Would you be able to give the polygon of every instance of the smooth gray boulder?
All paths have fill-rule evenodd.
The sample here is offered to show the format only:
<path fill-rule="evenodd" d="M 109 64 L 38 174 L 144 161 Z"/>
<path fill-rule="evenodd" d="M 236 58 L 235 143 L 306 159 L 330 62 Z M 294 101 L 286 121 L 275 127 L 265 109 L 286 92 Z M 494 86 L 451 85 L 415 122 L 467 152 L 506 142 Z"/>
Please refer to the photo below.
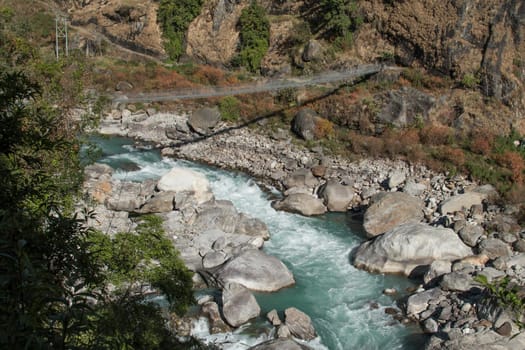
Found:
<path fill-rule="evenodd" d="M 509 257 L 512 253 L 510 246 L 506 243 L 496 238 L 489 238 L 484 240 L 480 243 L 478 248 L 481 254 L 485 254 L 491 259 L 495 259 L 499 257 Z"/>
<path fill-rule="evenodd" d="M 311 348 L 303 344 L 301 344 L 291 339 L 285 338 L 281 338 L 277 339 L 273 339 L 249 348 L 248 350 L 311 350 Z"/>
<path fill-rule="evenodd" d="M 467 193 L 456 195 L 449 198 L 441 202 L 440 207 L 440 213 L 443 215 L 456 212 L 457 211 L 468 210 L 474 205 L 481 205 L 483 200 L 488 196 L 484 193 L 474 192 L 467 192 Z"/>
<path fill-rule="evenodd" d="M 221 251 L 211 251 L 207 253 L 204 256 L 202 260 L 202 264 L 205 269 L 208 269 L 216 267 L 221 265 L 225 262 L 226 262 L 228 258 L 227 254 Z"/>
<path fill-rule="evenodd" d="M 224 318 L 228 324 L 235 328 L 240 326 L 249 320 L 258 316 L 259 316 L 261 310 L 253 294 L 246 288 L 236 283 L 228 283 L 222 291 L 223 313 Z"/>
<path fill-rule="evenodd" d="M 472 254 L 472 250 L 462 242 L 453 230 L 445 228 L 438 228 L 419 223 L 398 226 L 372 241 L 364 242 L 357 250 L 354 255 L 354 266 L 373 272 L 386 273 L 400 273 L 408 276 L 412 274 L 417 267 L 428 265 L 437 260 L 452 261 L 457 260 Z"/>
<path fill-rule="evenodd" d="M 430 289 L 412 295 L 407 299 L 406 310 L 407 315 L 412 316 L 416 316 L 427 309 L 431 301 L 438 302 L 445 299 L 445 293 L 438 287 Z"/>
<path fill-rule="evenodd" d="M 199 207 L 197 215 L 193 224 L 194 231 L 204 231 L 213 229 L 217 229 L 227 233 L 234 233 L 238 222 L 239 214 L 231 201 L 223 200 L 214 200 L 216 201 L 211 201 Z"/>
<path fill-rule="evenodd" d="M 151 192 L 146 193 L 145 188 L 141 183 L 129 182 L 121 182 L 114 185 L 110 196 L 106 198 L 105 205 L 110 210 L 132 212 L 140 208 L 152 194 Z"/>
<path fill-rule="evenodd" d="M 303 50 L 302 58 L 304 62 L 317 61 L 323 58 L 323 49 L 321 45 L 317 40 L 312 39 L 308 41 Z"/>
<path fill-rule="evenodd" d="M 213 199 L 213 196 L 210 185 L 205 175 L 192 170 L 178 167 L 174 167 L 166 174 L 161 177 L 157 184 L 158 191 L 167 191 L 192 193 L 198 204 L 201 204 Z"/>
<path fill-rule="evenodd" d="M 440 349 L 455 350 L 521 350 L 525 349 L 525 332 L 522 332 L 512 337 L 505 337 L 492 330 L 488 329 L 472 334 L 463 334 L 460 336 L 452 339 L 446 338 L 432 337 L 425 347 L 425 350 L 436 350 Z"/>
<path fill-rule="evenodd" d="M 403 192 L 415 197 L 419 196 L 424 193 L 425 189 L 426 191 L 428 186 L 423 183 L 416 183 L 416 182 L 412 180 L 408 180 L 403 188 Z"/>
<path fill-rule="evenodd" d="M 295 193 L 288 196 L 280 201 L 275 201 L 272 203 L 272 207 L 277 210 L 281 210 L 299 214 L 307 216 L 319 215 L 324 214 L 327 210 L 324 205 L 322 200 L 311 195 L 306 194 L 302 193 Z"/>
<path fill-rule="evenodd" d="M 388 179 L 388 188 L 390 189 L 394 189 L 398 187 L 400 185 L 406 180 L 406 176 L 404 172 L 400 171 L 395 171 L 390 174 L 390 175 Z"/>
<path fill-rule="evenodd" d="M 174 209 L 174 201 L 175 193 L 170 191 L 164 192 L 157 193 L 152 197 L 147 200 L 145 204 L 141 206 L 138 212 L 142 214 L 151 213 L 160 213 L 169 212 Z"/>
<path fill-rule="evenodd" d="M 309 169 L 302 168 L 295 171 L 291 174 L 283 181 L 283 185 L 284 185 L 286 189 L 295 188 L 293 187 L 302 188 L 314 188 L 319 184 L 319 180 L 315 177 Z"/>
<path fill-rule="evenodd" d="M 210 325 L 210 333 L 212 334 L 229 332 L 232 329 L 222 320 L 217 303 L 212 301 L 208 301 L 203 303 L 201 309 L 202 314 L 208 318 Z"/>
<path fill-rule="evenodd" d="M 320 188 L 319 193 L 319 197 L 323 199 L 324 203 L 329 211 L 336 212 L 346 212 L 354 196 L 354 192 L 351 186 L 345 186 L 334 180 L 330 180 Z"/>
<path fill-rule="evenodd" d="M 187 122 L 191 129 L 196 132 L 200 134 L 207 134 L 215 128 L 221 119 L 221 115 L 218 108 L 202 108 L 195 111 L 190 115 Z"/>
<path fill-rule="evenodd" d="M 484 233 L 484 230 L 482 226 L 471 223 L 466 223 L 465 227 L 464 227 L 459 231 L 459 235 L 463 241 L 464 242 L 471 247 L 475 247 Z"/>
<path fill-rule="evenodd" d="M 321 119 L 315 111 L 309 108 L 303 108 L 297 113 L 292 122 L 292 129 L 297 135 L 306 140 L 313 140 L 315 137 L 315 133 L 316 123 Z"/>
<path fill-rule="evenodd" d="M 436 260 L 431 263 L 428 270 L 425 274 L 423 278 L 424 282 L 428 284 L 430 282 L 439 277 L 443 275 L 451 272 L 452 268 L 452 263 L 449 261 Z"/>
<path fill-rule="evenodd" d="M 463 292 L 469 291 L 473 287 L 475 286 L 472 276 L 466 273 L 459 271 L 453 272 L 444 275 L 442 280 L 440 284 L 443 290 Z"/>
<path fill-rule="evenodd" d="M 380 193 L 372 198 L 372 203 L 365 213 L 364 217 L 363 226 L 369 238 L 382 234 L 402 224 L 409 223 L 418 222 L 422 220 L 424 216 L 423 208 L 424 208 L 423 202 L 417 198 L 402 192 L 391 192 L 389 193 Z"/>
<path fill-rule="evenodd" d="M 311 340 L 318 336 L 317 335 L 314 328 L 310 317 L 301 311 L 294 307 L 290 307 L 284 311 L 285 317 L 285 325 L 289 328 L 290 332 L 294 337 L 305 340 Z"/>
<path fill-rule="evenodd" d="M 225 285 L 229 283 L 237 283 L 251 290 L 266 292 L 273 292 L 286 287 L 293 285 L 295 281 L 292 274 L 284 264 L 278 258 L 268 255 L 263 251 L 256 249 L 246 249 L 213 272 L 214 277 L 221 285 Z"/>

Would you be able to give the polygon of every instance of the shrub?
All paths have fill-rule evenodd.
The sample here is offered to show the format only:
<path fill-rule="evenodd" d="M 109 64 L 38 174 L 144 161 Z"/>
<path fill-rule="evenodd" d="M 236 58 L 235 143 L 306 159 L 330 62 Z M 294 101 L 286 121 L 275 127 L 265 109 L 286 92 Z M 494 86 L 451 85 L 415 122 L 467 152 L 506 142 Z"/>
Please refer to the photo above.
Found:
<path fill-rule="evenodd" d="M 441 125 L 432 125 L 425 127 L 420 131 L 420 135 L 422 143 L 429 145 L 443 145 L 451 143 L 452 133 L 452 129 L 449 127 Z"/>
<path fill-rule="evenodd" d="M 250 5 L 243 10 L 239 19 L 240 35 L 240 50 L 239 54 L 233 61 L 234 64 L 244 66 L 252 72 L 256 72 L 260 69 L 260 64 L 269 47 L 270 30 L 270 24 L 266 14 L 265 10 L 253 0 Z"/>
<path fill-rule="evenodd" d="M 476 87 L 480 84 L 480 80 L 477 76 L 472 73 L 465 73 L 461 81 L 461 85 L 466 88 L 471 89 L 475 88 Z"/>
<path fill-rule="evenodd" d="M 238 99 L 232 96 L 228 96 L 221 99 L 218 106 L 221 113 L 222 120 L 233 122 L 237 121 L 240 117 L 240 103 Z"/>
<path fill-rule="evenodd" d="M 525 164 L 524 160 L 520 154 L 514 151 L 507 151 L 497 158 L 499 164 L 510 170 L 512 180 L 517 183 L 523 183 L 523 172 L 525 169 Z"/>
<path fill-rule="evenodd" d="M 184 53 L 184 42 L 185 34 L 191 21 L 200 14 L 201 8 L 203 4 L 203 0 L 179 0 L 175 1 L 171 0 L 161 0 L 159 5 L 157 19 L 162 30 L 165 40 L 165 49 L 171 59 L 176 60 Z"/>
<path fill-rule="evenodd" d="M 334 127 L 332 122 L 328 120 L 323 118 L 320 118 L 315 121 L 314 131 L 314 135 L 316 139 L 320 139 L 333 136 L 334 132 Z"/>

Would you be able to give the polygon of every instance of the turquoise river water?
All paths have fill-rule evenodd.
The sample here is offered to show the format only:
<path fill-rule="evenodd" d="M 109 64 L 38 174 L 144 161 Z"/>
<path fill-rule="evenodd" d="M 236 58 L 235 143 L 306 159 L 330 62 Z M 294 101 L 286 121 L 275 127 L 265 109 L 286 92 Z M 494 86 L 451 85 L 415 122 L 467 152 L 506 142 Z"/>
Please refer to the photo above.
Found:
<path fill-rule="evenodd" d="M 265 251 L 280 258 L 292 271 L 297 282 L 295 286 L 276 293 L 258 293 L 256 297 L 263 310 L 263 315 L 272 309 L 283 310 L 291 305 L 310 315 L 320 337 L 310 344 L 314 348 L 336 350 L 367 349 L 421 349 L 424 339 L 417 326 L 403 326 L 385 313 L 385 308 L 395 306 L 395 300 L 391 297 L 383 295 L 384 288 L 394 288 L 402 292 L 413 284 L 403 277 L 372 274 L 354 268 L 349 260 L 350 252 L 364 240 L 359 224 L 354 222 L 345 214 L 329 214 L 314 218 L 276 211 L 271 207 L 270 194 L 261 190 L 251 178 L 239 173 L 226 171 L 181 160 L 163 159 L 155 149 L 136 149 L 131 140 L 113 137 L 94 139 L 103 153 L 99 161 L 117 168 L 114 177 L 129 181 L 141 181 L 149 178 L 157 179 L 175 166 L 187 167 L 205 174 L 210 181 L 215 198 L 231 200 L 239 211 L 260 219 L 266 223 L 271 233 L 271 238 L 264 246 Z M 245 334 L 231 335 L 227 349 L 244 349 L 262 339 L 251 338 Z M 195 334 L 209 340 L 210 336 L 201 330 Z"/>

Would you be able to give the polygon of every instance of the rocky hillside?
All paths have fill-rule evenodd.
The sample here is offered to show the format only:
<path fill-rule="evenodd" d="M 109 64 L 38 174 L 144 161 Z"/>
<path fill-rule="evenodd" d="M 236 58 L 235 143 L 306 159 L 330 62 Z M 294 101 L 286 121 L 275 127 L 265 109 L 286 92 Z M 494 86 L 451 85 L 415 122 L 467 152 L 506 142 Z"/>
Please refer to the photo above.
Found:
<path fill-rule="evenodd" d="M 404 66 L 424 68 L 429 72 L 470 85 L 479 85 L 484 94 L 496 98 L 519 113 L 525 105 L 524 83 L 525 73 L 525 2 L 518 0 L 435 0 L 423 2 L 413 0 L 398 2 L 380 0 L 358 1 L 358 15 L 364 22 L 353 34 L 353 45 L 343 50 L 334 50 L 332 39 L 328 41 L 321 31 L 312 31 L 311 15 L 317 11 L 318 3 L 311 1 L 260 0 L 259 4 L 266 9 L 270 20 L 270 49 L 262 61 L 261 72 L 266 75 L 290 74 L 294 68 L 308 71 L 387 59 Z M 113 41 L 143 53 L 164 57 L 161 31 L 157 22 L 158 0 L 70 0 L 59 2 L 68 5 L 73 24 L 95 28 Z M 227 67 L 238 51 L 239 39 L 238 21 L 242 10 L 249 4 L 249 0 L 207 0 L 202 7 L 201 13 L 192 21 L 186 34 L 185 51 L 188 58 L 204 63 Z"/>

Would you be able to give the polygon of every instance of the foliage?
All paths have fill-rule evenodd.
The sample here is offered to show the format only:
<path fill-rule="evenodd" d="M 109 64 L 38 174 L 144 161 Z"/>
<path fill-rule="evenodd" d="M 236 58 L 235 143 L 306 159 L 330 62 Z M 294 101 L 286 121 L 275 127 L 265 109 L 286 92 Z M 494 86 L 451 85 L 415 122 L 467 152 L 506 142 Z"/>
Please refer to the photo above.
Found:
<path fill-rule="evenodd" d="M 306 2 L 311 9 L 310 18 L 314 32 L 321 32 L 331 38 L 345 38 L 343 42 L 351 45 L 351 33 L 355 31 L 362 23 L 363 19 L 359 11 L 358 1 L 354 0 L 325 0 L 315 1 L 311 0 Z"/>
<path fill-rule="evenodd" d="M 240 101 L 236 98 L 232 96 L 228 96 L 223 98 L 219 101 L 219 109 L 223 120 L 233 122 L 237 121 L 240 117 Z"/>
<path fill-rule="evenodd" d="M 471 73 L 465 73 L 461 81 L 462 86 L 468 89 L 472 89 L 480 85 L 480 78 L 475 75 Z"/>
<path fill-rule="evenodd" d="M 320 139 L 333 136 L 334 132 L 334 126 L 332 122 L 331 122 L 327 119 L 321 118 L 317 118 L 319 119 L 316 119 L 313 132 L 316 139 Z"/>
<path fill-rule="evenodd" d="M 157 20 L 162 28 L 165 41 L 165 49 L 171 59 L 176 60 L 184 53 L 184 42 L 185 34 L 192 20 L 199 15 L 203 4 L 203 0 L 161 0 L 159 4 Z"/>
<path fill-rule="evenodd" d="M 258 72 L 261 62 L 269 47 L 269 31 L 270 25 L 265 10 L 253 0 L 249 6 L 242 10 L 238 25 L 240 29 L 240 51 L 238 55 L 233 61 L 233 63 L 239 65 L 247 67 L 252 72 Z"/>
<path fill-rule="evenodd" d="M 525 311 L 525 297 L 521 294 L 520 296 L 520 287 L 516 284 L 511 282 L 509 276 L 506 276 L 500 280 L 489 282 L 486 276 L 480 274 L 475 277 L 475 280 L 485 287 L 488 294 L 489 299 L 501 307 L 514 313 L 515 321 L 523 330 L 524 326 L 522 319 Z"/>

